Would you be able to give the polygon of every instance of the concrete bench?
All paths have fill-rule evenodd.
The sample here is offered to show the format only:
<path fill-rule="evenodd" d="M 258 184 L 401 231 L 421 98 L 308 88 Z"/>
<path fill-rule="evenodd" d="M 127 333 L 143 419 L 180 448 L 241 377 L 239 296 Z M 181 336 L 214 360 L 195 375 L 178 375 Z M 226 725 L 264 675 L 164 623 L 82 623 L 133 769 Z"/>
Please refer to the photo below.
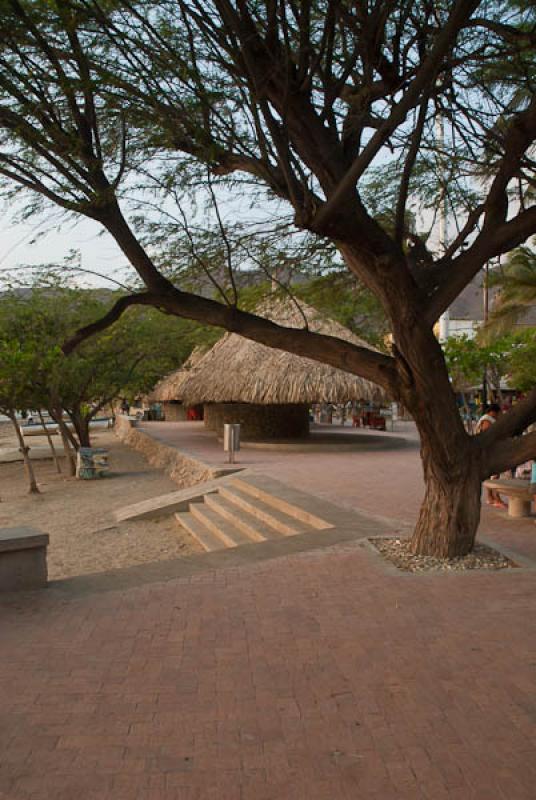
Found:
<path fill-rule="evenodd" d="M 521 479 L 490 479 L 484 482 L 485 488 L 494 490 L 508 497 L 508 515 L 514 517 L 525 517 L 531 514 L 531 503 L 535 493 L 529 481 Z"/>
<path fill-rule="evenodd" d="M 46 553 L 49 540 L 49 536 L 29 527 L 17 527 L 13 528 L 0 528 L 0 592 L 42 588 L 47 585 L 47 564 Z"/>

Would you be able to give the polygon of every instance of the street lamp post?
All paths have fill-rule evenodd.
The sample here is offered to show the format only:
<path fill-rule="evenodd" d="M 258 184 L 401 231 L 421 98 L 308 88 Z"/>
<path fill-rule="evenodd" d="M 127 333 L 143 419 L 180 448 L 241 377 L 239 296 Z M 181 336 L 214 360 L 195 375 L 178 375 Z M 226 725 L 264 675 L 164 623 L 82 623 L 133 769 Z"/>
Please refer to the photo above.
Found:
<path fill-rule="evenodd" d="M 439 150 L 440 188 L 438 216 L 439 228 L 438 233 L 439 243 L 439 252 L 442 257 L 447 250 L 448 236 L 446 179 L 444 157 L 445 138 L 444 121 L 442 113 L 437 116 L 436 125 L 436 139 Z M 439 340 L 442 344 L 449 338 L 450 330 L 450 312 L 448 307 L 441 315 L 439 319 Z"/>
<path fill-rule="evenodd" d="M 486 263 L 484 270 L 483 299 L 483 307 L 484 325 L 487 324 L 489 313 L 489 263 Z M 482 397 L 483 405 L 487 404 L 488 398 L 487 364 L 484 368 L 483 380 Z"/>

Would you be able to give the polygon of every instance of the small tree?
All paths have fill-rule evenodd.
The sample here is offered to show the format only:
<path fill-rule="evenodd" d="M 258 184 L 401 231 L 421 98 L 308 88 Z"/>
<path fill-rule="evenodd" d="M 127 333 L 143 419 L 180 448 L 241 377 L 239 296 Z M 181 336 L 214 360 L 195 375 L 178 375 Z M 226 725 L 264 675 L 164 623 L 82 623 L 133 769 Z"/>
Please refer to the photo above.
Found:
<path fill-rule="evenodd" d="M 22 455 L 29 486 L 29 492 L 34 494 L 39 492 L 35 475 L 29 453 L 30 448 L 26 444 L 17 417 L 17 409 L 23 409 L 31 407 L 32 387 L 32 377 L 34 373 L 36 364 L 35 351 L 30 345 L 26 346 L 16 341 L 9 340 L 0 325 L 0 411 L 9 418 L 14 428 L 19 444 L 19 449 Z"/>
<path fill-rule="evenodd" d="M 471 338 L 466 336 L 452 337 L 444 344 L 445 357 L 454 388 L 464 396 L 464 404 L 467 408 L 464 395 L 467 389 L 480 386 L 485 374 L 488 378 L 495 392 L 501 397 L 501 382 L 506 379 L 511 388 L 524 392 L 530 391 L 536 383 L 536 328 L 529 328 L 496 338 L 489 344 L 483 344 L 481 337 Z"/>
<path fill-rule="evenodd" d="M 464 334 L 460 336 L 453 336 L 448 339 L 443 346 L 446 362 L 454 389 L 459 392 L 464 392 L 481 383 L 483 374 L 487 364 L 486 355 L 476 340 Z"/>
<path fill-rule="evenodd" d="M 26 292 L 5 295 L 0 303 L 0 318 L 3 322 L 6 347 L 14 348 L 18 342 L 33 357 L 24 374 L 24 389 L 18 407 L 46 407 L 59 423 L 62 410 L 66 411 L 76 432 L 75 446 L 90 446 L 90 422 L 120 395 L 132 396 L 146 392 L 167 372 L 179 366 L 192 349 L 196 337 L 192 324 L 175 318 L 170 325 L 164 315 L 153 309 L 134 309 L 114 325 L 86 342 L 67 359 L 59 346 L 80 327 L 104 312 L 118 297 L 105 293 L 65 288 L 56 282 L 51 285 L 34 287 Z"/>
<path fill-rule="evenodd" d="M 501 395 L 501 381 L 508 373 L 510 369 L 510 359 L 514 341 L 512 337 L 504 336 L 496 339 L 490 344 L 483 344 L 479 338 L 471 338 L 465 335 L 450 337 L 444 345 L 445 358 L 453 385 L 456 391 L 464 393 L 468 389 L 478 386 L 489 379 L 494 390 Z M 523 346 L 520 341 L 517 346 Z"/>
<path fill-rule="evenodd" d="M 512 336 L 508 360 L 508 369 L 509 381 L 512 386 L 523 392 L 530 392 L 536 383 L 536 328 L 533 327 L 517 333 Z"/>

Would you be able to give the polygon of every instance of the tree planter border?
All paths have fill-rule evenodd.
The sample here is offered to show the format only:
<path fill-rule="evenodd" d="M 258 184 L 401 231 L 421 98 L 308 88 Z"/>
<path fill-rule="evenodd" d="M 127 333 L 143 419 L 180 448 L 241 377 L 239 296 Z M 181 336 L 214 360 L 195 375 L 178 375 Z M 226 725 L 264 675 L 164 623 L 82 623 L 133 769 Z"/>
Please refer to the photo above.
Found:
<path fill-rule="evenodd" d="M 393 577 L 418 580 L 422 578 L 430 579 L 435 578 L 441 580 L 460 577 L 467 579 L 471 576 L 480 576 L 484 574 L 488 576 L 508 575 L 512 577 L 536 571 L 536 561 L 528 557 L 496 543 L 484 535 L 477 538 L 477 543 L 485 545 L 511 561 L 513 565 L 507 568 L 497 569 L 482 567 L 469 569 L 449 570 L 432 569 L 417 571 L 410 571 L 399 567 L 392 561 L 378 550 L 371 539 L 383 539 L 404 538 L 392 533 L 386 533 L 364 539 L 359 542 L 359 546 L 365 548 L 377 567 Z"/>

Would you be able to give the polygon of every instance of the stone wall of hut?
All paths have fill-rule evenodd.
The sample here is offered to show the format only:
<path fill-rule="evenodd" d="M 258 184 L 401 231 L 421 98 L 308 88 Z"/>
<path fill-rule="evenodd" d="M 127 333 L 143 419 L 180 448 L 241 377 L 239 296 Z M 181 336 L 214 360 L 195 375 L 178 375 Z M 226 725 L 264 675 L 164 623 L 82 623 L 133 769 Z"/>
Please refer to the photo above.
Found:
<path fill-rule="evenodd" d="M 186 420 L 186 408 L 183 403 L 175 402 L 162 402 L 162 408 L 166 421 L 182 421 Z"/>
<path fill-rule="evenodd" d="M 228 423 L 241 423 L 241 439 L 248 440 L 302 438 L 309 435 L 309 407 L 305 404 L 286 404 L 258 405 L 242 403 L 228 403 L 224 404 L 204 404 L 204 420 L 205 426 L 223 436 L 223 424 Z"/>

